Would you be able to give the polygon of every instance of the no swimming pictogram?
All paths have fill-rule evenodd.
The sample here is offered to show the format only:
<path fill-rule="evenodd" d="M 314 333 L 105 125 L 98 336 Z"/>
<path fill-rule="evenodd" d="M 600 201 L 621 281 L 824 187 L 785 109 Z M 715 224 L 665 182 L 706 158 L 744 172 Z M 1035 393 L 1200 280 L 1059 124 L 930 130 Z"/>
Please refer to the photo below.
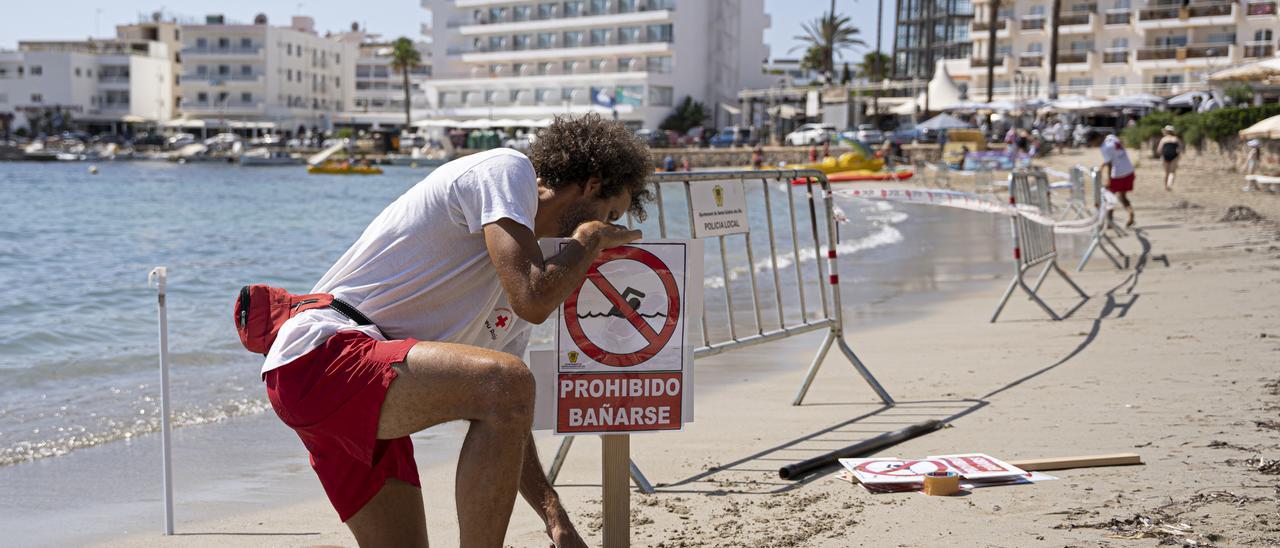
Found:
<path fill-rule="evenodd" d="M 603 365 L 621 368 L 636 366 L 651 359 L 668 346 L 677 331 L 681 316 L 681 284 L 667 263 L 650 251 L 634 246 L 624 246 L 604 251 L 599 260 L 590 267 L 586 278 L 612 306 L 608 314 L 579 313 L 580 296 L 586 284 L 580 287 L 564 303 L 564 321 L 567 332 L 572 341 L 586 356 Z M 626 321 L 644 341 L 640 349 L 622 349 L 612 341 L 592 339 L 583 325 L 583 321 L 599 318 L 609 320 L 618 316 Z M 632 261 L 656 275 L 658 290 L 641 291 L 629 286 L 622 277 L 612 280 L 600 268 L 614 261 Z M 659 301 L 664 309 L 646 314 L 639 311 L 640 298 L 647 297 L 647 302 Z M 662 324 L 655 329 L 648 319 L 662 317 Z M 617 286 L 624 286 L 621 292 Z"/>

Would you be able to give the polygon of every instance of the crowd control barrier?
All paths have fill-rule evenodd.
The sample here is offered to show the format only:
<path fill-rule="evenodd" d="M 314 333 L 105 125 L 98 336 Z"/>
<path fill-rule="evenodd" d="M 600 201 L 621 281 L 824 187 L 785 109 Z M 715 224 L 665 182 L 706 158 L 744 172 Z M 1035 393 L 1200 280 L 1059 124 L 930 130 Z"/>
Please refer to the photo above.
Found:
<path fill-rule="evenodd" d="M 1061 320 L 1060 316 L 1037 293 L 1051 270 L 1057 273 L 1086 301 L 1088 296 L 1057 263 L 1057 255 L 1054 225 L 1038 222 L 1027 215 L 1015 215 L 1011 217 L 1014 246 L 1015 274 L 994 311 L 991 322 L 996 321 L 1015 289 L 1020 288 L 1054 320 Z M 1020 170 L 1013 171 L 1009 176 L 1010 196 L 1010 205 L 1019 209 L 1029 206 L 1046 216 L 1052 210 L 1049 179 L 1042 170 Z M 1045 265 L 1033 285 L 1028 285 L 1025 280 L 1026 272 L 1039 265 Z"/>
<path fill-rule="evenodd" d="M 815 170 L 736 170 L 656 173 L 649 178 L 655 190 L 655 202 L 649 205 L 647 223 L 655 223 L 660 238 L 693 238 L 694 212 L 690 205 L 694 186 L 743 183 L 750 222 L 744 232 L 705 239 L 718 242 L 721 288 L 707 287 L 703 307 L 710 306 L 713 292 L 722 293 L 725 318 L 723 326 L 711 326 L 701 320 L 701 341 L 693 356 L 698 359 L 812 332 L 825 333 L 792 404 L 801 405 L 831 347 L 835 345 L 885 405 L 895 402 L 855 353 L 845 338 L 837 259 L 839 210 L 834 204 L 830 183 L 822 172 Z M 574 438 L 565 436 L 546 476 L 554 483 Z M 653 491 L 635 463 L 630 463 L 631 478 L 644 493 Z M 641 225 L 647 235 L 652 235 L 652 226 Z M 713 265 L 708 265 L 707 276 L 713 276 Z M 701 318 L 709 317 L 704 309 Z"/>
<path fill-rule="evenodd" d="M 1078 273 L 1083 270 L 1095 251 L 1100 250 L 1117 269 L 1125 269 L 1129 261 L 1128 257 L 1108 234 L 1108 229 L 1112 229 L 1122 233 L 1118 227 L 1113 226 L 1111 216 L 1104 214 L 1101 210 L 1107 207 L 1104 200 L 1104 189 L 1102 183 L 1101 171 L 1094 167 L 1089 174 L 1089 178 L 1092 182 L 1094 202 L 1102 218 L 1099 223 L 1095 224 L 1091 236 L 1091 240 L 1076 269 Z M 1084 178 L 1083 174 L 1084 168 L 1077 166 L 1072 172 L 1081 171 L 1082 188 Z M 1120 258 L 1124 258 L 1124 264 L 1121 263 Z"/>

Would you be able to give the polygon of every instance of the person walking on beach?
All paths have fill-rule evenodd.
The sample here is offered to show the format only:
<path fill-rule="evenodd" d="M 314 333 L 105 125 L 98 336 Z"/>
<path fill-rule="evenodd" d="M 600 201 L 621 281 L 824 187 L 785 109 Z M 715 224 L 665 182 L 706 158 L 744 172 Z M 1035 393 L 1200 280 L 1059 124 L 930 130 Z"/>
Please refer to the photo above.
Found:
<path fill-rule="evenodd" d="M 1260 164 L 1261 150 L 1261 142 L 1257 139 L 1251 139 L 1246 143 L 1247 149 L 1247 155 L 1245 160 L 1244 171 L 1246 178 L 1247 184 L 1242 190 L 1248 192 L 1258 189 L 1256 182 L 1249 176 L 1256 175 Z"/>
<path fill-rule="evenodd" d="M 1156 147 L 1164 168 L 1164 182 L 1166 191 L 1171 191 L 1174 184 L 1178 160 L 1183 150 L 1183 142 L 1178 136 L 1173 125 L 1166 125 L 1162 130 L 1163 135 Z"/>
<path fill-rule="evenodd" d="M 1128 214 L 1129 218 L 1125 226 L 1132 227 L 1135 222 L 1133 208 L 1127 195 L 1133 191 L 1135 178 L 1135 169 L 1123 145 L 1118 137 L 1112 134 L 1107 134 L 1104 139 L 1100 133 L 1090 130 L 1086 142 L 1091 146 L 1096 146 L 1101 143 L 1100 149 L 1103 161 L 1099 169 L 1108 174 L 1108 190 L 1115 194 Z M 1108 220 L 1112 219 L 1112 212 L 1108 210 Z"/>
<path fill-rule="evenodd" d="M 299 435 L 329 500 L 361 546 L 428 546 L 422 493 L 410 435 L 445 422 L 468 421 L 468 430 L 458 458 L 455 493 L 461 547 L 501 547 L 518 491 L 542 519 L 555 547 L 585 546 L 544 474 L 530 435 L 534 394 L 534 378 L 522 360 L 531 324 L 543 323 L 583 280 L 600 251 L 637 240 L 641 233 L 613 224 L 628 212 L 641 218 L 652 195 L 645 180 L 653 169 L 647 148 L 622 124 L 591 114 L 578 118 L 559 118 L 541 133 L 527 156 L 503 147 L 467 156 L 438 168 L 384 209 L 319 281 L 311 293 L 330 293 L 356 309 L 353 317 L 325 307 L 300 313 L 283 324 L 262 368 L 269 399 L 278 416 Z M 569 238 L 559 251 L 545 260 L 537 240 L 544 237 Z M 363 314 L 372 325 L 350 320 Z"/>

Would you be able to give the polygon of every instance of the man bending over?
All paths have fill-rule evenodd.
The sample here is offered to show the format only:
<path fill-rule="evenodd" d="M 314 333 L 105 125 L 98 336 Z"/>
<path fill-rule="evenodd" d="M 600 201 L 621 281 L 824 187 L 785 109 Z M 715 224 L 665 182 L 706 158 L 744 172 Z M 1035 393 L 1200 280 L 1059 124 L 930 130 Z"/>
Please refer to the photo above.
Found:
<path fill-rule="evenodd" d="M 581 282 L 601 250 L 635 241 L 641 233 L 612 224 L 628 212 L 640 217 L 651 195 L 644 183 L 652 168 L 648 150 L 622 124 L 589 115 L 577 119 L 559 118 L 541 133 L 528 157 L 507 148 L 470 155 L 441 166 L 382 211 L 316 285 L 311 293 L 330 293 L 359 309 L 374 325 L 362 326 L 331 308 L 306 311 L 284 323 L 262 369 L 270 401 L 280 418 L 300 436 L 328 497 L 361 546 L 427 546 L 427 532 L 419 479 L 409 435 L 445 422 L 464 420 L 470 425 L 458 459 L 455 494 L 462 547 L 499 547 L 505 536 L 517 489 L 545 522 L 549 536 L 558 547 L 583 545 L 543 471 L 530 436 L 534 391 L 533 376 L 521 360 L 531 324 L 543 323 Z M 571 244 L 545 261 L 538 244 L 540 237 L 569 237 Z"/>

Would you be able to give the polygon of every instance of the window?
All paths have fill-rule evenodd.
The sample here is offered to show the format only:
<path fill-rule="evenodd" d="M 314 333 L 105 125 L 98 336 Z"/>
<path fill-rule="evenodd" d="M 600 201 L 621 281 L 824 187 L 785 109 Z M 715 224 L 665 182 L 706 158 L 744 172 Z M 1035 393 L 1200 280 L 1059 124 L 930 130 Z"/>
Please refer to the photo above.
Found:
<path fill-rule="evenodd" d="M 527 71 L 528 65 L 524 63 L 514 63 L 512 66 L 512 71 L 513 75 L 522 75 Z"/>
<path fill-rule="evenodd" d="M 1129 43 L 1127 38 L 1117 38 L 1112 41 L 1111 45 L 1111 49 L 1125 49 L 1129 47 Z"/>
<path fill-rule="evenodd" d="M 43 98 L 42 94 L 36 93 L 35 93 L 31 95 L 31 102 L 34 103 L 41 103 L 43 102 Z"/>
<path fill-rule="evenodd" d="M 537 14 L 538 19 L 550 19 L 556 17 L 556 9 L 557 5 L 554 3 L 542 3 L 544 4 L 539 4 Z"/>
<path fill-rule="evenodd" d="M 501 101 L 501 92 L 497 90 L 489 90 L 485 92 L 485 104 L 493 104 Z"/>
<path fill-rule="evenodd" d="M 656 57 L 648 57 L 646 61 L 646 71 L 652 73 L 670 73 L 672 70 L 672 58 L 668 56 L 658 56 Z"/>
<path fill-rule="evenodd" d="M 489 17 L 488 21 L 491 23 L 504 21 L 506 13 L 506 8 L 502 7 L 495 7 L 489 9 Z"/>
<path fill-rule="evenodd" d="M 632 26 L 630 27 L 622 27 L 618 29 L 618 44 L 630 44 L 640 42 L 641 28 L 637 26 Z"/>
<path fill-rule="evenodd" d="M 1264 29 L 1256 31 L 1254 37 L 1254 41 L 1261 42 L 1268 42 L 1272 40 L 1273 36 L 1272 30 L 1268 29 Z"/>
<path fill-rule="evenodd" d="M 253 102 L 252 93 L 250 92 L 242 92 L 240 98 L 241 103 L 248 104 Z"/>
<path fill-rule="evenodd" d="M 240 74 L 243 76 L 250 76 L 252 73 L 252 65 L 240 65 Z"/>
<path fill-rule="evenodd" d="M 519 6 L 513 7 L 513 21 L 525 21 L 530 19 L 532 10 L 532 6 L 526 6 Z"/>
<path fill-rule="evenodd" d="M 1043 43 L 1030 43 L 1027 49 L 1027 53 L 1032 54 L 1038 54 L 1042 53 L 1043 49 Z"/>
<path fill-rule="evenodd" d="M 76 77 L 80 77 L 81 75 L 81 70 L 78 66 L 74 69 L 74 73 Z"/>
<path fill-rule="evenodd" d="M 197 103 L 203 104 L 208 102 L 208 96 L 206 92 L 197 92 Z"/>
<path fill-rule="evenodd" d="M 583 2 L 576 0 L 564 2 L 564 6 L 563 13 L 564 17 L 577 17 L 583 15 Z"/>
<path fill-rule="evenodd" d="M 608 43 L 609 35 L 609 29 L 592 29 L 590 32 L 590 44 L 594 46 L 605 45 Z"/>
<path fill-rule="evenodd" d="M 240 39 L 240 48 L 246 50 L 253 48 L 252 38 L 245 37 Z"/>
<path fill-rule="evenodd" d="M 505 49 L 506 42 L 506 38 L 502 36 L 490 36 L 488 42 L 488 51 L 499 51 Z"/>
<path fill-rule="evenodd" d="M 631 57 L 620 57 L 617 61 L 617 70 L 621 72 L 628 72 L 634 70 L 634 64 L 636 61 L 636 59 Z"/>
<path fill-rule="evenodd" d="M 207 39 L 203 38 L 196 38 L 196 49 L 206 49 L 208 46 Z"/>
<path fill-rule="evenodd" d="M 371 76 L 372 70 L 372 66 L 368 65 L 358 65 L 356 69 L 356 76 L 359 78 L 367 78 Z"/>
<path fill-rule="evenodd" d="M 384 65 L 377 65 L 372 67 L 372 74 L 374 78 L 385 78 L 389 77 L 389 67 Z"/>
<path fill-rule="evenodd" d="M 41 65 L 32 65 L 29 70 L 30 76 L 41 76 L 43 72 Z"/>
<path fill-rule="evenodd" d="M 673 99 L 674 95 L 672 87 L 662 86 L 650 86 L 649 91 L 648 98 L 650 106 L 673 106 Z"/>
<path fill-rule="evenodd" d="M 590 0 L 590 15 L 599 15 L 608 13 L 608 0 Z"/>
<path fill-rule="evenodd" d="M 1114 76 L 1109 79 L 1109 84 L 1114 87 L 1118 87 L 1126 85 L 1126 78 L 1122 76 Z"/>
<path fill-rule="evenodd" d="M 1207 43 L 1212 44 L 1235 44 L 1236 34 L 1233 32 L 1213 32 L 1208 34 Z"/>
<path fill-rule="evenodd" d="M 602 71 L 605 65 L 606 61 L 599 59 L 593 59 L 589 61 L 589 72 L 594 73 L 598 73 Z"/>
<path fill-rule="evenodd" d="M 619 13 L 629 13 L 637 11 L 637 0 L 617 0 L 618 10 Z"/>
<path fill-rule="evenodd" d="M 551 74 L 553 69 L 553 62 L 540 62 L 537 66 L 537 75 L 544 75 Z"/>
<path fill-rule="evenodd" d="M 578 65 L 578 61 L 567 60 L 569 61 L 563 61 L 562 66 L 562 72 L 565 74 L 571 74 L 575 73 Z"/>
<path fill-rule="evenodd" d="M 518 50 L 522 50 L 529 49 L 531 42 L 531 35 L 517 35 L 513 37 L 513 49 Z"/>
<path fill-rule="evenodd" d="M 648 8 L 652 10 L 661 10 L 665 9 L 668 10 L 675 9 L 675 0 L 648 0 Z"/>
<path fill-rule="evenodd" d="M 561 97 L 562 101 L 572 101 L 576 94 L 574 88 L 562 88 L 561 93 Z"/>
<path fill-rule="evenodd" d="M 646 28 L 646 40 L 649 42 L 671 42 L 672 38 L 672 24 L 660 24 L 658 25 L 648 25 Z"/>
<path fill-rule="evenodd" d="M 535 102 L 539 104 L 548 104 L 554 100 L 556 90 L 552 88 L 540 88 L 535 91 Z"/>
<path fill-rule="evenodd" d="M 504 65 L 500 64 L 490 64 L 488 70 L 490 76 L 498 76 L 504 73 Z"/>
<path fill-rule="evenodd" d="M 583 31 L 567 31 L 563 33 L 563 46 L 568 47 L 577 47 L 582 45 L 583 41 Z"/>
<path fill-rule="evenodd" d="M 218 76 L 225 76 L 229 75 L 231 71 L 229 65 L 218 65 Z"/>
<path fill-rule="evenodd" d="M 1068 84 L 1069 86 L 1078 87 L 1084 87 L 1091 86 L 1093 82 L 1091 78 L 1070 78 Z"/>
<path fill-rule="evenodd" d="M 537 48 L 542 49 L 547 49 L 555 46 L 555 39 L 556 33 L 552 32 L 542 32 L 537 34 Z"/>
<path fill-rule="evenodd" d="M 1183 78 L 1181 74 L 1172 74 L 1168 75 L 1158 75 L 1153 77 L 1153 84 L 1179 84 L 1183 83 Z"/>
<path fill-rule="evenodd" d="M 227 92 L 218 92 L 217 103 L 222 104 L 226 104 L 230 98 L 230 94 Z"/>
<path fill-rule="evenodd" d="M 223 50 L 230 48 L 230 39 L 224 37 L 218 39 L 218 48 Z"/>

